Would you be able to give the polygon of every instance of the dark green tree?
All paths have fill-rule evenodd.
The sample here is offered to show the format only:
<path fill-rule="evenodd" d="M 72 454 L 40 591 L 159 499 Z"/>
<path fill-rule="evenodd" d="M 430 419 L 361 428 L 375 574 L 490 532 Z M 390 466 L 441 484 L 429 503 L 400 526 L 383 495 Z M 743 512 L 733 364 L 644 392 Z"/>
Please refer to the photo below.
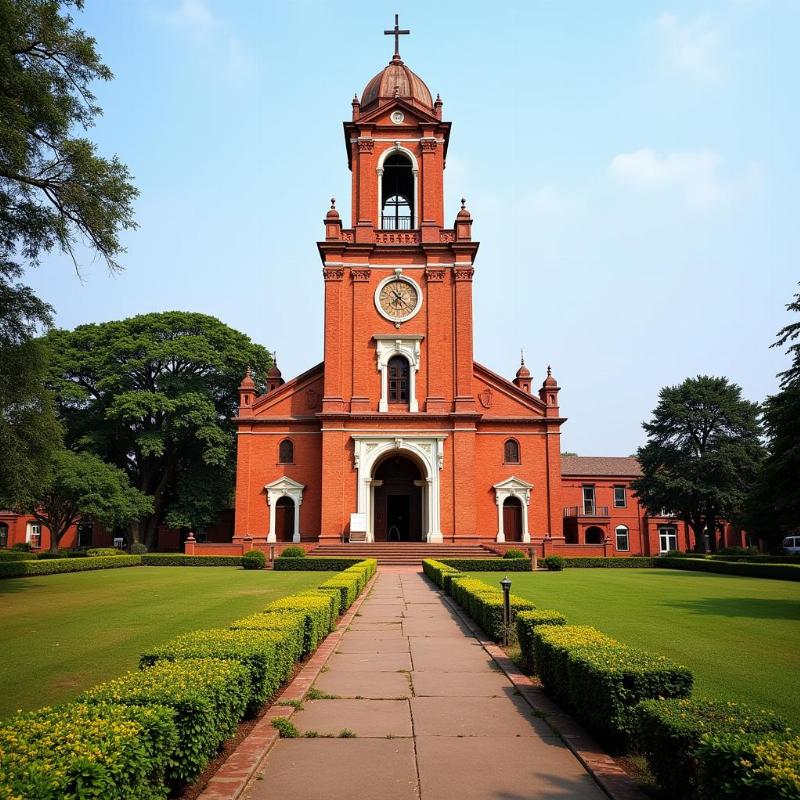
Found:
<path fill-rule="evenodd" d="M 785 534 L 800 530 L 800 320 L 789 324 L 780 330 L 772 347 L 786 347 L 791 359 L 790 367 L 779 374 L 780 392 L 767 398 L 763 406 L 763 421 L 767 437 L 768 455 L 748 504 L 746 528 L 763 540 L 771 548 L 777 547 Z M 800 313 L 800 292 L 786 308 L 791 312 Z"/>
<path fill-rule="evenodd" d="M 82 136 L 100 112 L 90 87 L 95 80 L 108 80 L 113 77 L 96 52 L 94 40 L 76 27 L 66 9 L 82 7 L 82 0 L 0 0 L 0 504 L 9 506 L 23 502 L 41 490 L 55 448 L 59 447 L 59 431 L 48 394 L 43 390 L 45 353 L 31 337 L 50 324 L 52 310 L 20 282 L 24 266 L 37 264 L 44 252 L 67 252 L 78 268 L 77 244 L 84 243 L 92 254 L 99 254 L 113 271 L 119 268 L 117 257 L 123 251 L 118 232 L 134 226 L 132 206 L 136 193 L 127 170 L 116 157 L 107 160 L 98 155 L 93 144 Z"/>
<path fill-rule="evenodd" d="M 184 312 L 150 313 L 116 322 L 80 326 L 73 331 L 55 330 L 46 337 L 50 360 L 50 385 L 55 394 L 69 445 L 90 450 L 126 472 L 133 486 L 152 498 L 154 510 L 129 524 L 130 539 L 155 548 L 159 523 L 199 527 L 213 520 L 221 509 L 229 506 L 233 489 L 235 454 L 235 438 L 232 418 L 238 410 L 238 387 L 248 365 L 263 376 L 271 363 L 268 351 L 211 316 Z"/>
<path fill-rule="evenodd" d="M 665 507 L 690 525 L 694 532 L 697 549 L 705 552 L 705 531 L 709 534 L 712 549 L 716 549 L 716 530 L 721 521 L 740 520 L 746 498 L 759 471 L 765 453 L 760 439 L 759 406 L 742 398 L 740 387 L 721 377 L 699 376 L 684 381 L 681 385 L 662 388 L 651 421 L 642 424 L 648 436 L 647 444 L 636 453 L 644 474 L 632 484 L 643 505 L 654 513 Z"/>
<path fill-rule="evenodd" d="M 146 514 L 152 510 L 152 500 L 131 486 L 127 477 L 123 471 L 104 462 L 96 455 L 89 453 L 77 453 L 62 448 L 54 454 L 49 480 L 38 498 L 21 509 L 33 516 L 50 530 L 50 552 L 57 552 L 59 544 L 70 527 L 82 517 L 95 520 L 110 528 L 125 524 Z"/>

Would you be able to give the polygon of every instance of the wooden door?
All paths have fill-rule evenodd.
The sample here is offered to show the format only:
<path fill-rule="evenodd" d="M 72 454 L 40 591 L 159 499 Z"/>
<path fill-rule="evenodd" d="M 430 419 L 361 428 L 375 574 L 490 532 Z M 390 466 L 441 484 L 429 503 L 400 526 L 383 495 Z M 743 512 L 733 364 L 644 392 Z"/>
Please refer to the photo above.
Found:
<path fill-rule="evenodd" d="M 275 513 L 276 539 L 279 542 L 290 542 L 293 540 L 295 507 L 294 502 L 290 497 L 282 496 L 276 503 Z"/>
<path fill-rule="evenodd" d="M 503 506 L 503 523 L 505 538 L 507 542 L 522 542 L 522 509 L 520 499 L 512 497 L 506 499 Z"/>

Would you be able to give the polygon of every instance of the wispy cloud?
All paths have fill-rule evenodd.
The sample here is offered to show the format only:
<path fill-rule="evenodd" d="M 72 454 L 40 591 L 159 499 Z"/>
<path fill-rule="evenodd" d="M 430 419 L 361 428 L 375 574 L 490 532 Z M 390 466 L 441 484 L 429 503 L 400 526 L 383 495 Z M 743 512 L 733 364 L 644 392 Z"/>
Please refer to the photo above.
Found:
<path fill-rule="evenodd" d="M 709 84 L 719 82 L 724 76 L 724 70 L 720 58 L 721 37 L 707 16 L 699 17 L 685 21 L 670 13 L 664 13 L 656 20 L 656 30 L 662 55 L 668 68 L 673 71 L 700 83 Z"/>
<path fill-rule="evenodd" d="M 179 0 L 176 7 L 161 16 L 166 22 L 184 35 L 190 37 L 197 46 L 201 46 L 213 52 L 229 78 L 236 80 L 243 80 L 251 76 L 255 70 L 255 62 L 245 44 L 235 34 L 225 20 L 216 15 L 206 0 Z"/>
<path fill-rule="evenodd" d="M 652 191 L 669 190 L 678 193 L 688 205 L 697 208 L 710 208 L 753 189 L 761 182 L 761 167 L 756 163 L 752 164 L 740 179 L 726 180 L 720 175 L 721 156 L 712 150 L 660 154 L 649 148 L 642 148 L 633 152 L 618 154 L 611 159 L 608 169 L 611 175 L 619 182 L 642 191 Z"/>

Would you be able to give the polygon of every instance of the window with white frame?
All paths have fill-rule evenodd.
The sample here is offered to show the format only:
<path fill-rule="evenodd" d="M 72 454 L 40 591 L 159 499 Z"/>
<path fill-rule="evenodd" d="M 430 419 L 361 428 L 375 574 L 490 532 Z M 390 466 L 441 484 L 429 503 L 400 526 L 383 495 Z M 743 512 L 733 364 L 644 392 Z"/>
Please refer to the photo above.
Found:
<path fill-rule="evenodd" d="M 37 522 L 32 522 L 28 523 L 26 541 L 30 544 L 31 548 L 41 548 L 41 524 Z"/>
<path fill-rule="evenodd" d="M 659 526 L 659 552 L 663 554 L 669 551 L 678 549 L 677 540 L 677 530 L 675 526 Z"/>
<path fill-rule="evenodd" d="M 625 508 L 627 504 L 626 491 L 626 487 L 623 485 L 616 485 L 614 488 L 614 508 Z"/>
<path fill-rule="evenodd" d="M 582 487 L 583 497 L 583 514 L 589 516 L 593 516 L 595 512 L 595 487 L 592 485 L 585 485 Z"/>
<path fill-rule="evenodd" d="M 8 535 L 9 529 L 7 523 L 0 523 L 0 548 L 6 548 L 8 545 Z"/>
<path fill-rule="evenodd" d="M 628 526 L 620 525 L 615 528 L 616 540 L 616 549 L 619 551 L 629 551 L 629 531 Z"/>

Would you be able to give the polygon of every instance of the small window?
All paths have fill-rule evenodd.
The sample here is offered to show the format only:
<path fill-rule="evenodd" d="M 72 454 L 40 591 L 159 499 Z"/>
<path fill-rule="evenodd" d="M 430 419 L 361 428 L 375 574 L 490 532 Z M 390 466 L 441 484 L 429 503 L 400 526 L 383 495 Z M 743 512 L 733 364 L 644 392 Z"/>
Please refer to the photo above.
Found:
<path fill-rule="evenodd" d="M 587 485 L 582 487 L 583 497 L 583 512 L 585 516 L 594 516 L 595 512 L 595 487 L 592 485 Z"/>
<path fill-rule="evenodd" d="M 659 526 L 659 550 L 662 554 L 670 551 L 678 550 L 677 539 L 677 529 L 673 526 Z"/>
<path fill-rule="evenodd" d="M 409 363 L 403 356 L 393 356 L 388 363 L 388 399 L 390 403 L 395 403 L 408 402 L 409 396 L 408 388 L 409 380 Z"/>
<path fill-rule="evenodd" d="M 8 545 L 8 533 L 9 529 L 7 523 L 0 523 L 0 548 L 6 548 Z"/>
<path fill-rule="evenodd" d="M 27 531 L 27 540 L 33 550 L 41 547 L 41 525 L 38 523 L 29 523 Z"/>
<path fill-rule="evenodd" d="M 627 527 L 623 525 L 618 525 L 615 530 L 616 536 L 616 549 L 619 551 L 629 551 L 629 531 Z"/>
<path fill-rule="evenodd" d="M 80 548 L 88 548 L 92 546 L 92 542 L 93 524 L 90 522 L 80 522 L 77 527 L 77 546 Z"/>
<path fill-rule="evenodd" d="M 509 439 L 505 441 L 504 448 L 504 463 L 511 464 L 520 464 L 520 450 L 519 443 L 514 439 Z"/>
<path fill-rule="evenodd" d="M 294 463 L 294 448 L 292 440 L 288 439 L 281 440 L 279 447 L 279 463 L 284 464 L 290 464 Z"/>
<path fill-rule="evenodd" d="M 614 487 L 614 508 L 625 508 L 627 504 L 626 493 L 626 487 L 619 485 Z"/>

